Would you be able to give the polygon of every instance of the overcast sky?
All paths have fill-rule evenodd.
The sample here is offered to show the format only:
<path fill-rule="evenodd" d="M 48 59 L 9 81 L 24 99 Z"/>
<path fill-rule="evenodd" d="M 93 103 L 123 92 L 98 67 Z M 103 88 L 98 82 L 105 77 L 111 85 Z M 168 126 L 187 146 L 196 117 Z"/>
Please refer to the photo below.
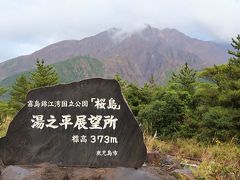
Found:
<path fill-rule="evenodd" d="M 90 36 L 113 27 L 121 28 L 127 31 L 135 31 L 141 28 L 146 24 L 162 29 L 165 28 L 175 28 L 184 33 L 192 37 L 204 40 L 209 40 L 221 42 L 230 42 L 233 37 L 240 33 L 240 0 L 0 0 L 0 62 L 20 55 L 29 54 L 45 46 L 58 41 L 68 39 L 82 39 L 83 37 Z"/>

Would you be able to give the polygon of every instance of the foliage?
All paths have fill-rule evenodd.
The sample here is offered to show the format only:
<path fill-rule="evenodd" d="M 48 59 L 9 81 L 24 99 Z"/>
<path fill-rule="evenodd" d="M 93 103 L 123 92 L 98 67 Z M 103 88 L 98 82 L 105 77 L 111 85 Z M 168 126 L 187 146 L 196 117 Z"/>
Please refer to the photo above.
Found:
<path fill-rule="evenodd" d="M 54 85 L 58 83 L 58 75 L 56 71 L 54 70 L 52 66 L 44 64 L 44 60 L 41 61 L 37 60 L 36 65 L 36 70 L 31 73 L 30 77 L 23 75 L 16 79 L 15 83 L 12 87 L 10 93 L 10 99 L 8 103 L 8 106 L 16 112 L 20 110 L 25 104 L 26 102 L 26 98 L 27 94 L 31 89 L 36 88 L 47 86 Z"/>
<path fill-rule="evenodd" d="M 229 59 L 229 63 L 232 64 L 239 65 L 240 63 L 240 35 L 238 35 L 236 39 L 232 38 L 232 44 L 231 42 L 232 47 L 236 50 L 235 51 L 229 50 L 228 51 L 229 54 L 233 56 Z"/>
<path fill-rule="evenodd" d="M 190 68 L 186 62 L 185 65 L 180 69 L 179 73 L 173 73 L 171 77 L 170 83 L 171 83 L 175 86 L 171 86 L 176 88 L 175 89 L 186 91 L 193 95 L 194 91 L 194 84 L 196 81 L 196 72 L 195 70 Z"/>
<path fill-rule="evenodd" d="M 10 114 L 11 114 L 15 111 L 10 107 L 9 107 L 8 103 L 6 101 L 2 100 L 0 100 L 0 124 L 1 124 L 4 118 Z M 6 93 L 7 91 L 7 90 L 1 87 L 0 88 L 0 97 Z"/>
<path fill-rule="evenodd" d="M 25 105 L 26 101 L 26 97 L 28 92 L 32 87 L 32 86 L 27 78 L 23 75 L 17 79 L 10 92 L 10 97 L 9 105 L 17 111 L 18 111 Z"/>
<path fill-rule="evenodd" d="M 6 115 L 8 116 L 5 116 L 2 120 L 0 124 L 0 138 L 5 136 L 7 132 L 9 125 L 12 120 L 12 116 Z"/>
<path fill-rule="evenodd" d="M 161 94 L 161 96 L 156 98 L 156 100 L 150 103 L 142 108 L 138 116 L 140 121 L 143 125 L 143 127 L 148 133 L 152 134 L 157 131 L 160 135 L 164 137 L 171 136 L 176 132 L 178 131 L 183 119 L 185 107 L 184 103 L 180 100 L 176 92 L 172 91 L 168 91 Z"/>
<path fill-rule="evenodd" d="M 176 133 L 181 131 L 181 127 L 187 114 L 187 111 L 193 103 L 192 97 L 194 92 L 193 84 L 195 83 L 196 79 L 196 75 L 195 71 L 189 68 L 186 63 L 183 68 L 178 73 L 174 73 L 172 78 L 168 86 L 164 87 L 157 85 L 152 75 L 149 79 L 149 82 L 144 85 L 143 87 L 139 87 L 134 84 L 130 84 L 122 80 L 119 75 L 116 76 L 118 81 L 122 87 L 123 93 L 129 104 L 134 114 L 137 118 L 143 130 L 147 133 L 153 135 L 156 131 L 162 137 L 172 137 Z"/>
<path fill-rule="evenodd" d="M 36 63 L 37 69 L 37 70 L 32 73 L 30 78 L 31 80 L 32 87 L 35 88 L 49 86 L 58 84 L 59 78 L 58 80 L 58 75 L 54 68 L 52 66 L 44 64 L 44 60 L 39 61 L 38 59 Z"/>
<path fill-rule="evenodd" d="M 204 69 L 203 71 L 199 73 L 199 76 L 207 81 L 207 82 L 201 84 L 197 91 L 195 97 L 199 100 L 198 104 L 198 108 L 196 111 L 196 113 L 201 120 L 200 125 L 199 136 L 204 137 L 210 137 L 213 139 L 217 138 L 223 141 L 231 140 L 232 138 L 239 142 L 240 140 L 240 131 L 239 133 L 240 125 L 240 53 L 239 49 L 240 45 L 240 37 L 238 34 L 237 40 L 233 39 L 232 45 L 235 51 L 229 50 L 228 52 L 231 56 L 227 64 L 220 65 Z"/>
<path fill-rule="evenodd" d="M 139 111 L 143 108 L 144 105 L 149 104 L 152 100 L 153 94 L 155 89 L 154 88 L 151 84 L 146 84 L 142 87 L 137 86 L 136 84 L 130 83 L 122 79 L 121 78 L 119 74 L 116 74 L 114 78 L 114 79 L 118 81 L 121 87 L 123 93 L 132 111 L 135 116 L 138 116 Z"/>
<path fill-rule="evenodd" d="M 2 87 L 0 87 L 0 96 L 1 96 L 5 93 L 6 93 L 7 90 Z"/>
<path fill-rule="evenodd" d="M 114 78 L 119 84 L 121 88 L 123 93 L 125 93 L 128 87 L 128 82 L 122 79 L 119 73 L 118 73 L 116 74 L 115 74 Z"/>

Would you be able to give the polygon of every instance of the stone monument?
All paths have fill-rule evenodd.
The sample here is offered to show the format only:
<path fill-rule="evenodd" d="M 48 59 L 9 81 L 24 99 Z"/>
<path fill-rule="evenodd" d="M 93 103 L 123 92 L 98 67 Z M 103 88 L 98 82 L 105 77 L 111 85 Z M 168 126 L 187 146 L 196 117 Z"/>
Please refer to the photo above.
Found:
<path fill-rule="evenodd" d="M 139 126 L 123 96 L 118 82 L 114 80 L 95 78 L 69 84 L 65 84 L 35 89 L 29 92 L 27 96 L 27 103 L 18 113 L 10 124 L 6 137 L 0 138 L 0 156 L 5 165 L 11 165 L 15 164 L 22 165 L 28 165 L 46 162 L 53 163 L 62 166 L 102 167 L 131 167 L 136 168 L 140 167 L 146 159 L 146 148 L 143 141 L 143 135 Z"/>

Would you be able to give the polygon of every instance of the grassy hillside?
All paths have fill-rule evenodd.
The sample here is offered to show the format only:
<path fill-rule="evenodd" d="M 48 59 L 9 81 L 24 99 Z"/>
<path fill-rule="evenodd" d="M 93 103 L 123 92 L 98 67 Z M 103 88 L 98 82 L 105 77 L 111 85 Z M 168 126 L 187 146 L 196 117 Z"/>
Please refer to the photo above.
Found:
<path fill-rule="evenodd" d="M 79 81 L 86 78 L 97 77 L 103 77 L 104 75 L 104 66 L 99 60 L 95 59 L 96 58 L 78 56 L 58 63 L 52 64 L 52 65 L 56 70 L 59 75 L 60 83 L 69 83 L 75 81 Z M 7 87 L 7 88 L 12 86 L 17 78 L 21 75 L 23 74 L 27 76 L 29 76 L 32 71 L 28 71 L 26 72 L 20 73 L 6 78 L 1 81 L 0 82 L 0 86 Z"/>

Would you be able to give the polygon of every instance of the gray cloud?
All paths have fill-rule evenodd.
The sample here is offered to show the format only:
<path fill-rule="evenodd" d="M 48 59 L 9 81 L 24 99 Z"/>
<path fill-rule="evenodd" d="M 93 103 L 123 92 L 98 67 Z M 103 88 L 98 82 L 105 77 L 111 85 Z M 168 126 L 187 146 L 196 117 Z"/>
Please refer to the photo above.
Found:
<path fill-rule="evenodd" d="M 228 42 L 240 32 L 240 25 L 239 21 L 240 13 L 240 2 L 235 0 L 194 0 L 196 1 L 188 0 L 131 0 L 61 0 L 20 0 L 0 0 L 0 61 L 23 54 L 28 54 L 49 44 L 66 39 L 80 39 L 84 37 L 93 35 L 97 33 L 113 27 L 121 28 L 127 31 L 135 31 L 147 24 L 160 28 L 175 28 L 193 37 L 205 40 L 211 40 Z"/>

